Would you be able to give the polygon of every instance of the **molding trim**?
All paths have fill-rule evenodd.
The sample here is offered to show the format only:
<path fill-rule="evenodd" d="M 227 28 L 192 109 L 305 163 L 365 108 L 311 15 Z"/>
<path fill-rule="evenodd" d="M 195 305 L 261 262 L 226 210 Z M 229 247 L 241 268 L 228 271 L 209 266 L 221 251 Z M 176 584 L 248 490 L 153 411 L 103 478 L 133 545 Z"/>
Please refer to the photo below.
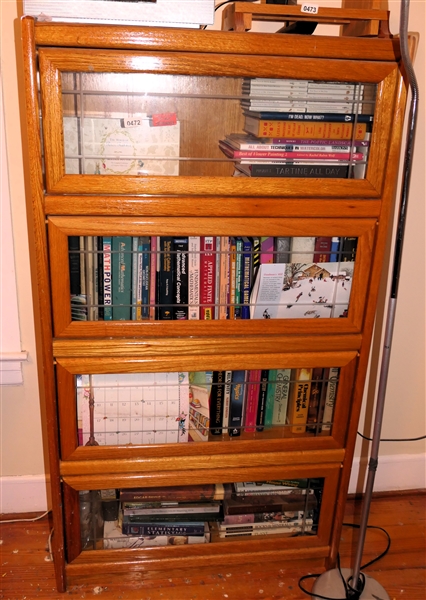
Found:
<path fill-rule="evenodd" d="M 0 352 L 0 385 L 18 385 L 23 383 L 23 379 L 21 363 L 28 360 L 28 352 L 23 351 L 21 352 Z"/>
<path fill-rule="evenodd" d="M 50 483 L 49 478 L 44 475 L 26 476 L 6 476 L 0 478 L 0 513 L 4 514 L 36 512 L 45 512 L 50 504 L 50 500 L 48 504 L 48 495 L 50 498 Z"/>
<path fill-rule="evenodd" d="M 44 475 L 36 475 L 34 476 L 9 476 L 0 478 L 0 513 L 14 513 L 43 512 L 47 510 L 50 505 L 50 484 L 49 477 Z M 426 453 L 422 454 L 392 455 L 380 457 L 374 485 L 374 492 L 420 489 L 426 489 Z M 367 475 L 367 459 L 356 457 L 354 460 L 349 488 L 351 494 L 363 491 Z"/>
<path fill-rule="evenodd" d="M 407 490 L 414 489 L 426 489 L 426 453 L 422 454 L 387 455 L 379 457 L 377 470 L 374 485 L 374 492 Z M 353 463 L 351 477 L 349 487 L 349 493 L 362 493 L 364 490 L 368 472 L 368 458 L 355 457 Z"/>

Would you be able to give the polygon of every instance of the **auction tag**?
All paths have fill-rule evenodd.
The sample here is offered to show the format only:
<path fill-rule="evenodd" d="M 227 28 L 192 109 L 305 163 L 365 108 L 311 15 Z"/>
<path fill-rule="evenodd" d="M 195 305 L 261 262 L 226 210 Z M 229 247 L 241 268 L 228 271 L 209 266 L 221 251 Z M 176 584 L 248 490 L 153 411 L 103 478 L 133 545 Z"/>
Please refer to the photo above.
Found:
<path fill-rule="evenodd" d="M 319 7 L 315 4 L 302 3 L 301 6 L 301 12 L 303 13 L 314 14 L 318 14 Z"/>
<path fill-rule="evenodd" d="M 152 127 L 163 126 L 169 126 L 177 124 L 177 120 L 176 113 L 160 113 L 154 114 L 150 117 L 150 124 Z"/>
<path fill-rule="evenodd" d="M 121 127 L 125 128 L 140 127 L 143 123 L 143 119 L 139 118 L 129 117 L 130 118 L 125 118 L 121 119 Z"/>

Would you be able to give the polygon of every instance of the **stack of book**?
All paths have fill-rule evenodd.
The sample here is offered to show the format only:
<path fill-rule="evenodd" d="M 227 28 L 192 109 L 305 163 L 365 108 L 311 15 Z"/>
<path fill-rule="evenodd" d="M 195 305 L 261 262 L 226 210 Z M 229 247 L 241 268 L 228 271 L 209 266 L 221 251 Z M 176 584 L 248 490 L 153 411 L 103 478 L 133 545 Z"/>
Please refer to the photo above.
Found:
<path fill-rule="evenodd" d="M 106 521 L 104 527 L 104 548 L 134 548 L 138 547 L 201 544 L 210 542 L 210 532 L 209 523 L 221 518 L 222 512 L 222 501 L 224 497 L 224 487 L 220 484 L 205 484 L 207 485 L 178 486 L 159 488 L 143 488 L 121 489 L 119 496 L 120 500 L 119 517 L 117 521 Z"/>
<path fill-rule="evenodd" d="M 234 161 L 240 175 L 261 177 L 323 177 L 343 178 L 348 177 L 363 178 L 365 174 L 373 115 L 364 113 L 364 98 L 365 86 L 361 84 L 254 78 L 244 80 L 242 89 L 243 97 L 242 102 L 245 134 L 231 133 L 219 142 L 219 146 L 226 156 Z"/>
<path fill-rule="evenodd" d="M 281 318 L 339 317 L 348 307 L 357 238 L 225 236 L 157 237 L 106 236 L 102 237 L 69 238 L 70 248 L 69 256 L 72 320 L 198 320 L 267 318 L 262 312 L 250 310 L 255 301 L 252 291 L 258 275 L 266 271 L 266 264 L 279 262 L 283 271 L 280 279 L 290 281 L 289 292 L 274 302 L 282 307 L 279 315 L 270 313 Z M 321 283 L 316 290 L 307 289 L 301 300 L 297 299 L 296 287 L 306 284 L 315 276 Z M 322 262 L 322 277 L 319 271 L 315 274 L 313 265 Z M 337 285 L 343 274 L 348 285 Z M 290 311 L 283 308 L 291 305 L 295 308 Z M 300 271 L 300 265 L 304 265 L 304 276 Z"/>
<path fill-rule="evenodd" d="M 297 479 L 299 480 L 282 480 L 267 482 L 244 482 L 231 484 L 231 493 L 226 495 L 223 501 L 223 511 L 224 515 L 222 520 L 211 523 L 212 540 L 234 539 L 262 535 L 269 535 L 292 536 L 310 533 L 316 528 L 319 511 L 320 494 L 316 494 L 314 488 L 320 489 L 322 485 L 320 480 Z"/>

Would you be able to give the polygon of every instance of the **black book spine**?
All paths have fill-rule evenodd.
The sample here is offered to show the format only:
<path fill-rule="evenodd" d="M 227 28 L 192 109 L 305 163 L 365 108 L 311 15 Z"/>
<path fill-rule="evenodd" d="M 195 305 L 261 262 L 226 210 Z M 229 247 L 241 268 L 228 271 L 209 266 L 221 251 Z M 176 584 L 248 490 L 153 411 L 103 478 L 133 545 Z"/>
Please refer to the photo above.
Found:
<path fill-rule="evenodd" d="M 188 320 L 188 237 L 184 238 L 177 238 L 173 240 L 173 279 L 174 299 L 173 318 L 176 320 Z"/>
<path fill-rule="evenodd" d="M 80 240 L 79 236 L 68 236 L 69 262 L 70 288 L 71 295 L 79 295 L 81 292 L 81 285 L 80 281 L 81 277 L 80 270 Z"/>
<path fill-rule="evenodd" d="M 279 177 L 318 178 L 343 178 L 348 177 L 349 167 L 346 165 L 329 164 L 331 165 L 321 164 L 298 165 L 289 163 L 287 164 L 256 164 L 254 163 L 250 165 L 250 172 L 252 177 Z"/>
<path fill-rule="evenodd" d="M 210 402 L 210 433 L 213 435 L 222 435 L 222 430 L 223 412 L 225 380 L 225 371 L 214 371 L 213 374 Z"/>
<path fill-rule="evenodd" d="M 265 411 L 267 394 L 268 384 L 269 370 L 261 370 L 261 380 L 259 396 L 257 411 L 256 426 L 256 431 L 264 431 Z"/>
<path fill-rule="evenodd" d="M 158 276 L 158 320 L 173 320 L 173 276 L 172 251 L 173 237 L 160 237 L 160 253 L 159 260 L 160 262 Z"/>

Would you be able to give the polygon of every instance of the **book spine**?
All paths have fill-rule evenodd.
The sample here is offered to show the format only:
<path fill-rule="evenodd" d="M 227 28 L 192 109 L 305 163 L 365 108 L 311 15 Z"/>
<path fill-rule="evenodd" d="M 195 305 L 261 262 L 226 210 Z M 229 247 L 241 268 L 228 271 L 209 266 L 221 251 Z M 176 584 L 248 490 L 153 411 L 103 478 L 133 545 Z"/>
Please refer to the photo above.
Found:
<path fill-rule="evenodd" d="M 119 498 L 122 503 L 128 508 L 137 508 L 136 504 L 142 504 L 148 502 L 187 502 L 212 501 L 216 499 L 217 487 L 215 484 L 199 484 L 201 485 L 183 486 L 178 486 L 158 488 L 128 488 L 120 489 Z"/>
<path fill-rule="evenodd" d="M 351 123 L 323 122 L 307 122 L 287 121 L 261 120 L 250 117 L 246 117 L 245 122 L 245 128 L 249 133 L 253 133 L 259 137 L 274 137 L 284 138 L 288 137 L 301 138 L 314 138 L 323 139 L 327 138 L 340 139 L 364 139 L 367 132 L 367 123 L 357 123 L 355 126 Z"/>
<path fill-rule="evenodd" d="M 335 403 L 337 392 L 337 388 L 339 373 L 339 368 L 330 368 L 328 382 L 326 383 L 327 387 L 325 399 L 324 410 L 322 418 L 322 431 L 331 431 Z"/>
<path fill-rule="evenodd" d="M 280 369 L 276 371 L 276 381 L 274 390 L 272 424 L 275 425 L 286 425 L 286 418 L 290 388 L 291 374 L 291 369 Z"/>
<path fill-rule="evenodd" d="M 237 159 L 285 159 L 292 160 L 296 159 L 311 160 L 319 159 L 322 160 L 339 160 L 343 161 L 354 160 L 362 160 L 365 158 L 364 154 L 357 152 L 353 152 L 351 153 L 342 151 L 338 152 L 332 151 L 298 151 L 242 151 L 234 150 L 232 153 L 232 158 Z"/>
<path fill-rule="evenodd" d="M 233 525 L 249 523 L 259 523 L 270 522 L 272 515 L 275 522 L 280 522 L 279 519 L 285 520 L 299 517 L 304 515 L 299 511 L 290 511 L 285 515 L 279 512 L 267 513 L 252 513 L 242 514 L 228 515 L 224 515 L 223 523 L 227 525 Z"/>
<path fill-rule="evenodd" d="M 319 416 L 321 396 L 323 384 L 323 380 L 324 368 L 313 368 L 308 408 L 307 423 L 307 432 L 316 433 L 319 429 L 318 420 Z"/>
<path fill-rule="evenodd" d="M 336 262 L 340 259 L 339 258 L 340 238 L 338 237 L 333 237 L 331 238 L 330 251 L 330 262 Z"/>
<path fill-rule="evenodd" d="M 331 246 L 332 238 L 330 237 L 322 236 L 315 238 L 315 243 L 313 259 L 314 262 L 331 262 L 330 258 Z"/>
<path fill-rule="evenodd" d="M 225 371 L 214 371 L 210 399 L 210 433 L 213 435 L 221 435 L 222 433 L 223 410 L 224 406 L 224 393 Z"/>
<path fill-rule="evenodd" d="M 97 240 L 97 269 L 96 273 L 97 285 L 97 293 L 98 315 L 98 320 L 104 320 L 104 308 L 103 304 L 104 296 L 104 279 L 103 275 L 104 271 L 103 266 L 103 237 L 98 235 Z"/>
<path fill-rule="evenodd" d="M 226 371 L 225 374 L 224 400 L 223 403 L 223 415 L 222 426 L 226 433 L 228 432 L 230 417 L 231 392 L 232 380 L 232 371 Z"/>
<path fill-rule="evenodd" d="M 271 138 L 271 144 L 286 145 L 318 145 L 318 144 L 326 146 L 342 146 L 350 148 L 351 147 L 369 147 L 370 141 L 366 139 L 358 140 L 360 139 L 353 140 L 331 139 L 322 139 L 314 138 L 316 139 L 302 138 L 295 139 L 289 138 Z"/>
<path fill-rule="evenodd" d="M 268 375 L 268 382 L 266 402 L 265 413 L 265 427 L 271 427 L 273 422 L 274 401 L 276 385 L 277 369 L 270 369 Z"/>
<path fill-rule="evenodd" d="M 235 319 L 241 318 L 242 306 L 241 307 L 242 297 L 242 262 L 243 242 L 242 238 L 236 238 L 236 270 L 235 277 L 236 281 L 235 288 Z"/>
<path fill-rule="evenodd" d="M 236 240 L 233 236 L 230 240 L 230 249 L 229 272 L 229 319 L 234 320 L 235 318 L 236 287 Z"/>
<path fill-rule="evenodd" d="M 254 432 L 256 423 L 260 386 L 261 370 L 251 370 L 248 372 L 247 393 L 246 408 L 244 420 L 244 432 Z"/>
<path fill-rule="evenodd" d="M 188 316 L 189 320 L 198 320 L 200 317 L 200 236 L 192 236 L 188 238 L 189 251 L 188 262 L 188 292 L 189 312 Z"/>
<path fill-rule="evenodd" d="M 257 410 L 256 427 L 256 431 L 262 432 L 264 429 L 266 413 L 266 405 L 268 386 L 268 382 L 269 370 L 261 370 L 260 384 L 259 397 Z"/>
<path fill-rule="evenodd" d="M 248 166 L 252 177 L 288 177 L 311 178 L 347 178 L 349 169 L 348 165 L 328 164 L 298 164 L 271 164 L 253 163 Z"/>
<path fill-rule="evenodd" d="M 159 320 L 173 320 L 173 276 L 172 253 L 173 238 L 165 236 L 161 236 L 159 241 L 160 243 L 159 249 L 160 253 L 160 266 L 158 274 L 159 279 L 158 284 L 158 316 Z"/>
<path fill-rule="evenodd" d="M 215 254 L 216 242 L 215 238 L 210 236 L 206 236 L 201 238 L 201 242 L 200 246 L 201 250 L 200 263 L 200 319 L 205 320 L 210 320 L 214 319 L 214 311 L 215 307 L 214 303 L 215 297 L 215 282 L 216 258 Z"/>
<path fill-rule="evenodd" d="M 221 254 L 220 256 L 221 241 L 221 237 L 216 235 L 215 250 L 215 283 L 214 287 L 215 291 L 214 300 L 214 319 L 219 319 L 219 307 L 220 285 L 220 269 L 221 267 L 220 262 Z"/>
<path fill-rule="evenodd" d="M 175 238 L 173 241 L 173 255 L 172 259 L 173 269 L 173 285 L 174 297 L 173 318 L 176 320 L 188 320 L 188 238 Z"/>
<path fill-rule="evenodd" d="M 252 244 L 248 237 L 243 237 L 242 262 L 242 296 L 241 319 L 250 319 L 250 295 L 252 279 Z"/>
<path fill-rule="evenodd" d="M 288 415 L 292 433 L 296 433 L 298 434 L 306 432 L 306 425 L 308 414 L 308 409 L 311 385 L 312 369 L 304 368 L 294 370 L 294 380 L 291 387 Z"/>
<path fill-rule="evenodd" d="M 310 122 L 314 123 L 319 122 L 342 123 L 372 123 L 374 119 L 374 115 L 366 114 L 344 113 L 331 113 L 296 112 L 252 111 L 252 114 L 246 112 L 243 114 L 248 114 L 262 120 L 279 121 Z"/>
<path fill-rule="evenodd" d="M 286 263 L 290 262 L 291 237 L 277 237 L 275 244 L 276 253 L 274 262 L 279 263 Z"/>
<path fill-rule="evenodd" d="M 112 247 L 112 241 L 110 236 L 103 236 L 103 294 L 104 316 L 104 320 L 112 320 L 112 259 L 111 255 Z"/>
<path fill-rule="evenodd" d="M 81 290 L 80 275 L 80 257 L 79 253 L 80 245 L 79 236 L 69 236 L 68 239 L 69 261 L 70 290 L 71 295 L 79 295 Z"/>
<path fill-rule="evenodd" d="M 128 236 L 114 236 L 112 239 L 112 263 L 113 283 L 112 290 L 113 320 L 129 320 L 131 316 L 131 301 L 132 265 L 131 261 L 132 247 L 132 238 Z"/>
<path fill-rule="evenodd" d="M 142 536 L 173 536 L 180 535 L 184 536 L 191 535 L 204 536 L 205 532 L 205 526 L 203 522 L 201 525 L 195 524 L 190 524 L 172 525 L 166 524 L 162 525 L 158 524 L 142 524 L 123 522 L 122 527 L 122 533 L 127 535 Z"/>
<path fill-rule="evenodd" d="M 246 389 L 245 379 L 246 375 L 246 371 L 234 371 L 232 375 L 231 400 L 230 411 L 229 434 L 230 436 L 235 437 L 240 436 L 243 420 Z"/>
<path fill-rule="evenodd" d="M 157 300 L 157 274 L 159 261 L 158 246 L 158 236 L 152 236 L 151 239 L 150 257 L 149 262 L 150 266 L 149 287 L 149 320 L 154 320 L 158 317 Z"/>
<path fill-rule="evenodd" d="M 150 297 L 150 238 L 145 236 L 140 238 L 141 254 L 141 268 L 142 272 L 141 283 L 142 290 L 141 297 L 142 310 L 141 315 L 142 320 L 148 320 L 150 315 L 149 313 Z"/>
<path fill-rule="evenodd" d="M 219 273 L 219 311 L 218 318 L 223 320 L 228 318 L 228 303 L 230 264 L 230 240 L 229 236 L 222 236 L 220 239 L 220 257 L 219 264 L 220 262 Z"/>
<path fill-rule="evenodd" d="M 298 263 L 307 264 L 312 262 L 314 257 L 315 243 L 315 237 L 293 237 L 291 243 L 291 263 Z"/>
<path fill-rule="evenodd" d="M 261 247 L 260 260 L 260 264 L 269 264 L 274 262 L 274 237 L 270 236 L 271 237 L 261 237 L 260 240 Z"/>
<path fill-rule="evenodd" d="M 343 262 L 351 262 L 355 261 L 358 238 L 356 237 L 342 237 L 341 240 L 341 256 L 340 260 Z"/>
<path fill-rule="evenodd" d="M 132 237 L 132 253 L 131 257 L 132 267 L 132 281 L 131 304 L 131 320 L 141 320 L 141 270 L 139 262 L 141 258 L 139 243 L 139 238 L 135 236 L 136 237 Z"/>

